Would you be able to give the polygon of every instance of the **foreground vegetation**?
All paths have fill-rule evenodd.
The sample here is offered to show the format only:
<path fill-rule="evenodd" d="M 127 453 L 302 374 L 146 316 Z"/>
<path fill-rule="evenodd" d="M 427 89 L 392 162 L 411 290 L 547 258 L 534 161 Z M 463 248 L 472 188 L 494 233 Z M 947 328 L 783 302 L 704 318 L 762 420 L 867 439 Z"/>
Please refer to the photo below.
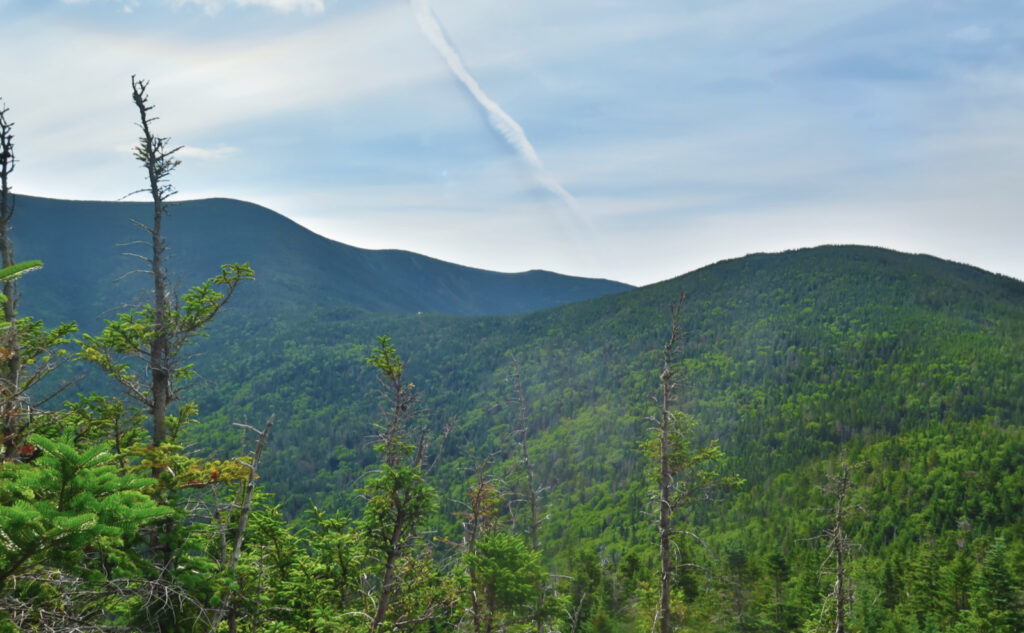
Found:
<path fill-rule="evenodd" d="M 179 298 L 160 288 L 163 217 L 175 149 L 149 130 L 145 84 L 132 80 L 144 132 L 137 150 L 155 204 L 148 261 L 158 300 L 121 315 L 92 336 L 17 316 L 14 279 L 37 265 L 15 263 L 11 242 L 3 241 L 5 311 L 0 389 L 4 460 L 0 465 L 0 630 L 218 631 L 671 631 L 942 631 L 1011 633 L 1024 630 L 1024 370 L 1024 285 L 948 262 L 864 248 L 826 248 L 725 262 L 660 285 L 522 316 L 487 318 L 383 314 L 325 307 L 301 316 L 268 310 L 229 314 L 211 340 L 198 342 L 233 292 L 243 296 L 253 273 L 246 265 L 229 265 Z M 88 395 L 46 398 L 54 378 L 76 375 L 84 366 L 98 367 L 109 381 Z M 14 213 L 6 181 L 14 162 L 4 162 L 0 237 Z M 5 108 L 0 121 L 5 157 L 13 154 Z M 672 319 L 668 309 L 684 287 L 689 296 Z M 207 353 L 195 366 L 188 353 L 197 345 Z"/>

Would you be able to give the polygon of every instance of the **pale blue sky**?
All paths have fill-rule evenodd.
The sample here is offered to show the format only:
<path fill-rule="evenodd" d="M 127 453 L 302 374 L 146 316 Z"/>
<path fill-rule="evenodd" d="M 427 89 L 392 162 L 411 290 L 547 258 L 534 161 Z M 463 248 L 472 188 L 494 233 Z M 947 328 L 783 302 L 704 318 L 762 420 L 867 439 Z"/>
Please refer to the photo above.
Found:
<path fill-rule="evenodd" d="M 0 90 L 14 122 L 19 163 L 12 184 L 21 193 L 80 199 L 115 199 L 145 184 L 128 151 L 136 136 L 129 75 L 147 77 L 160 120 L 156 131 L 187 147 L 174 181 L 182 199 L 224 195 L 264 204 L 333 239 L 368 248 L 403 248 L 467 265 L 509 271 L 539 268 L 643 284 L 669 278 L 723 258 L 828 243 L 861 243 L 929 253 L 1024 279 L 1024 2 L 971 0 L 345 0 L 0 0 L 0 35 L 4 43 Z"/>

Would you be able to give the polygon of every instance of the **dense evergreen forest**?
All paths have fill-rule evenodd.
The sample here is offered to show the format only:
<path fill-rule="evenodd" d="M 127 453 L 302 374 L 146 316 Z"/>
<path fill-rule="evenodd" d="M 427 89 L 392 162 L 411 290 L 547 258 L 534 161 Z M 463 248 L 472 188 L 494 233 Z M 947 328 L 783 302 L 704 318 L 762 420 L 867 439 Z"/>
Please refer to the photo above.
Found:
<path fill-rule="evenodd" d="M 146 169 L 151 215 L 143 255 L 152 283 L 146 303 L 123 309 L 143 287 L 109 283 L 135 265 L 116 257 L 89 259 L 86 278 L 58 288 L 66 235 L 54 235 L 40 272 L 32 242 L 17 239 L 18 213 L 65 213 L 76 204 L 11 196 L 13 138 L 5 107 L 0 109 L 4 315 L 0 371 L 0 631 L 549 631 L 572 632 L 707 631 L 1020 632 L 1024 628 L 1024 283 L 959 264 L 868 247 L 823 247 L 726 261 L 643 289 L 544 275 L 495 277 L 396 254 L 372 262 L 346 250 L 329 277 L 315 278 L 251 256 L 273 237 L 242 232 L 226 252 L 203 240 L 205 276 L 175 293 L 164 248 L 191 241 L 186 226 L 208 237 L 221 209 L 225 226 L 244 224 L 238 202 L 191 203 L 198 214 L 167 212 L 174 147 L 153 132 L 145 82 L 132 79 L 143 133 L 135 154 Z M 474 290 L 496 284 L 516 298 L 502 303 L 497 292 L 474 304 Z M 559 305 L 572 287 L 589 298 Z M 40 225 L 67 228 L 73 213 Z M 344 251 L 321 244 L 326 259 Z M 61 383 L 91 374 L 52 396 Z"/>

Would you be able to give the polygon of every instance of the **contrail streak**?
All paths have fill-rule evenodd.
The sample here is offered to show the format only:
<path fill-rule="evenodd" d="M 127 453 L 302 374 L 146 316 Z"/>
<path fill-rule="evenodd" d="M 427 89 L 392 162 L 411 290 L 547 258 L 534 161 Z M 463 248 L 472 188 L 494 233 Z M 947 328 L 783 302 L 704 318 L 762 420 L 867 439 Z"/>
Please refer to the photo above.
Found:
<path fill-rule="evenodd" d="M 478 83 L 465 67 L 459 56 L 447 40 L 439 23 L 429 6 L 427 0 L 411 0 L 411 4 L 420 29 L 448 65 L 450 69 L 487 113 L 491 124 L 520 155 L 529 164 L 537 181 L 566 204 L 572 211 L 577 208 L 576 200 L 544 167 L 536 151 L 526 136 L 521 126 L 481 89 Z"/>

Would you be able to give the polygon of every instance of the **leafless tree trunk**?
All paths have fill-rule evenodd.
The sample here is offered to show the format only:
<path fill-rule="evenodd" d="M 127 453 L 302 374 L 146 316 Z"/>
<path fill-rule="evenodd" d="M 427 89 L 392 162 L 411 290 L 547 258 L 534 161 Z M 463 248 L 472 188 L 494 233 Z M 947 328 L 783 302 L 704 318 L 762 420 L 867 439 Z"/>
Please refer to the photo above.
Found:
<path fill-rule="evenodd" d="M 658 526 L 660 567 L 658 616 L 661 633 L 672 633 L 671 602 L 671 587 L 673 567 L 671 557 L 671 518 L 673 510 L 673 476 L 670 460 L 672 450 L 671 436 L 674 431 L 676 420 L 673 410 L 676 403 L 676 390 L 678 386 L 674 364 L 674 356 L 681 341 L 681 331 L 679 323 L 679 314 L 683 299 L 682 295 L 671 310 L 671 330 L 669 339 L 663 349 L 663 369 L 660 377 L 661 385 L 658 418 L 659 465 L 658 474 L 659 492 L 658 496 L 659 514 Z"/>
<path fill-rule="evenodd" d="M 18 298 L 16 281 L 12 279 L 4 282 L 2 290 L 7 299 L 3 306 L 3 319 L 5 327 L 0 337 L 0 412 L 0 430 L 2 434 L 5 459 L 15 456 L 23 429 L 19 429 L 19 423 L 24 413 L 20 404 L 22 360 L 16 320 L 16 309 Z M 14 213 L 14 198 L 9 185 L 9 177 L 16 165 L 12 129 L 14 124 L 7 120 L 8 107 L 0 101 L 0 249 L 2 253 L 1 267 L 6 268 L 15 265 L 13 245 L 10 238 L 10 222 Z"/>
<path fill-rule="evenodd" d="M 847 464 L 843 463 L 841 472 L 832 483 L 832 491 L 835 496 L 834 521 L 833 525 L 829 532 L 830 539 L 829 544 L 830 553 L 836 559 L 836 579 L 833 594 L 836 601 L 835 626 L 834 633 L 846 633 L 846 615 L 849 610 L 850 602 L 850 589 L 848 585 L 846 566 L 850 550 L 850 542 L 843 529 L 846 497 L 850 486 L 850 471 Z"/>
<path fill-rule="evenodd" d="M 528 451 L 528 420 L 525 393 L 522 378 L 521 368 L 515 356 L 510 354 L 513 365 L 513 376 L 516 388 L 516 402 L 518 406 L 519 424 L 519 441 L 522 453 L 522 467 L 526 480 L 526 495 L 530 510 L 529 536 L 532 550 L 539 551 L 539 533 L 540 519 L 538 515 L 538 497 L 539 490 L 535 482 L 534 474 Z M 545 592 L 541 586 L 535 607 L 537 615 L 535 624 L 537 633 L 541 633 L 544 627 L 544 619 L 540 614 L 544 608 Z"/>
<path fill-rule="evenodd" d="M 14 171 L 15 160 L 12 129 L 14 125 L 7 120 L 8 108 L 0 101 L 0 249 L 2 249 L 2 262 L 0 266 L 5 268 L 15 264 L 13 247 L 9 235 L 10 228 L 9 223 L 13 216 L 14 210 L 14 200 L 9 184 L 9 176 Z M 15 318 L 17 300 L 16 287 L 16 281 L 12 280 L 4 283 L 3 292 L 7 298 L 4 308 L 4 320 L 12 324 Z"/>
<path fill-rule="evenodd" d="M 516 401 L 518 406 L 519 422 L 519 441 L 522 453 L 522 466 L 527 484 L 527 500 L 529 505 L 531 518 L 529 528 L 530 541 L 532 549 L 536 551 L 539 547 L 538 531 L 539 527 L 537 492 L 534 481 L 534 475 L 531 464 L 528 449 L 528 425 L 525 396 L 520 366 L 515 356 L 510 354 L 513 365 L 513 376 L 516 387 Z"/>
<path fill-rule="evenodd" d="M 170 338 L 167 328 L 167 317 L 169 309 L 167 277 L 164 261 L 166 246 L 162 233 L 162 218 L 167 213 L 166 200 L 176 192 L 167 181 L 170 173 L 181 163 L 173 156 L 181 147 L 169 148 L 169 138 L 155 136 L 150 125 L 157 120 L 150 114 L 154 106 L 148 104 L 147 81 L 139 80 L 133 75 L 131 79 L 133 100 L 139 110 L 141 135 L 138 144 L 134 149 L 134 156 L 145 165 L 149 182 L 149 189 L 154 205 L 154 217 L 152 226 L 148 228 L 152 239 L 152 254 L 149 259 L 154 285 L 154 336 L 150 343 L 149 367 L 151 374 L 151 412 L 153 420 L 153 442 L 158 445 L 166 440 L 166 419 L 168 405 L 171 399 L 171 361 Z"/>
<path fill-rule="evenodd" d="M 246 464 L 250 472 L 242 496 L 241 502 L 237 508 L 239 512 L 235 538 L 231 552 L 227 553 L 227 544 L 222 540 L 222 557 L 227 575 L 232 576 L 237 568 L 246 534 L 248 521 L 252 510 L 252 502 L 259 465 L 274 421 L 272 414 L 261 431 L 247 424 L 234 424 L 242 429 L 243 433 L 249 430 L 258 433 L 258 439 L 250 462 Z M 216 633 L 218 625 L 227 616 L 229 632 L 234 633 L 237 629 L 237 611 L 232 590 L 225 599 L 222 606 L 213 617 L 210 629 L 211 633 Z"/>

